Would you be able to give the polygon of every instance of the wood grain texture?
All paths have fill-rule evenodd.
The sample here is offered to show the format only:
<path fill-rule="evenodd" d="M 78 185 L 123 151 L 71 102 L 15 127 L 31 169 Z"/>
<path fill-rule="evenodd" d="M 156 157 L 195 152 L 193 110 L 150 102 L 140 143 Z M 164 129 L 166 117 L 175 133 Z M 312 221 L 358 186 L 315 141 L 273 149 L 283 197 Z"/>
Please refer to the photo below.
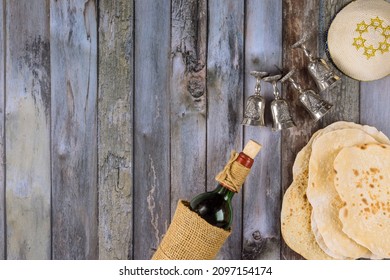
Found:
<path fill-rule="evenodd" d="M 170 113 L 169 105 L 170 91 L 169 83 L 170 77 L 170 26 L 171 8 L 170 1 L 135 0 L 135 52 L 134 81 L 135 85 L 134 116 L 134 214 L 134 259 L 150 259 L 161 240 L 168 227 L 170 220 Z"/>
<path fill-rule="evenodd" d="M 49 259 L 51 242 L 50 225 L 50 191 L 51 187 L 50 168 L 50 65 L 49 20 L 48 16 L 49 6 L 48 0 L 32 1 L 7 1 L 6 6 L 6 69 L 7 73 L 6 88 L 6 183 L 7 259 Z"/>
<path fill-rule="evenodd" d="M 294 67 L 298 70 L 294 78 L 301 84 L 304 89 L 315 89 L 315 84 L 309 77 L 306 69 L 307 59 L 304 55 L 302 50 L 298 49 L 291 49 L 291 45 L 297 41 L 306 33 L 314 32 L 314 36 L 318 32 L 319 24 L 319 0 L 284 0 L 283 5 L 283 67 L 286 72 L 290 70 Z M 292 167 L 296 155 L 307 142 L 312 134 L 314 130 L 318 129 L 319 124 L 313 123 L 308 113 L 299 102 L 297 92 L 289 85 L 283 85 L 283 96 L 290 102 L 292 114 L 297 127 L 282 131 L 281 142 L 281 154 L 282 168 L 281 172 L 282 180 L 282 188 L 283 192 L 288 188 L 292 181 Z M 303 258 L 294 252 L 282 241 L 281 256 L 282 259 L 300 259 Z M 317 52 L 317 40 L 310 40 L 307 44 L 308 49 L 315 53 Z"/>
<path fill-rule="evenodd" d="M 171 89 L 171 207 L 173 216 L 179 198 L 188 200 L 198 194 L 205 191 L 206 157 L 206 75 L 207 19 L 207 0 L 193 0 L 189 1 L 179 0 L 172 0 L 172 36 L 171 41 L 172 63 Z"/>
<path fill-rule="evenodd" d="M 360 121 L 362 124 L 366 124 L 374 126 L 390 137 L 390 122 L 389 124 L 390 116 L 389 104 L 390 100 L 390 76 L 381 79 L 376 81 L 368 82 L 361 82 L 361 98 L 360 117 Z"/>
<path fill-rule="evenodd" d="M 262 149 L 257 157 L 243 189 L 244 196 L 243 225 L 243 246 L 242 259 L 280 259 L 280 223 L 279 219 L 281 197 L 280 180 L 280 132 L 271 131 L 272 121 L 269 104 L 273 98 L 272 88 L 270 84 L 262 83 L 262 94 L 267 99 L 266 114 L 266 121 L 267 127 L 244 127 L 245 143 L 251 138 L 263 145 Z M 277 69 L 275 65 L 281 68 L 282 58 L 282 1 L 269 0 L 265 1 L 248 0 L 246 4 L 245 62 L 245 93 L 247 98 L 254 93 L 256 79 L 249 74 L 253 70 L 275 73 Z"/>
<path fill-rule="evenodd" d="M 266 127 L 243 127 L 241 123 L 246 99 L 254 93 L 255 79 L 248 74 L 253 70 L 264 70 L 275 74 L 278 66 L 286 72 L 294 66 L 298 68 L 297 79 L 304 88 L 317 89 L 306 70 L 307 60 L 301 50 L 293 50 L 289 47 L 306 32 L 313 36 L 308 46 L 313 53 L 326 59 L 326 33 L 333 18 L 350 0 L 224 0 L 138 0 L 62 1 L 54 0 L 20 1 L 0 0 L 0 259 L 150 259 L 166 231 L 179 199 L 190 199 L 199 192 L 216 188 L 215 176 L 225 165 L 233 149 L 239 151 L 250 138 L 264 145 L 243 188 L 233 199 L 234 215 L 233 232 L 219 254 L 217 259 L 303 259 L 283 242 L 280 233 L 280 210 L 283 194 L 292 182 L 292 167 L 296 154 L 307 142 L 314 131 L 335 121 L 346 120 L 374 126 L 390 136 L 389 111 L 390 77 L 375 81 L 359 83 L 337 72 L 342 78 L 340 85 L 321 95 L 335 105 L 330 113 L 315 125 L 299 102 L 297 92 L 287 85 L 282 86 L 283 97 L 289 101 L 297 128 L 274 133 L 269 105 L 273 97 L 271 85 L 262 83 L 262 92 L 266 99 Z"/>
<path fill-rule="evenodd" d="M 326 115 L 324 117 L 321 121 L 322 126 L 326 126 L 332 123 L 341 120 L 359 123 L 359 108 L 360 104 L 359 87 L 359 82 L 344 75 L 332 65 L 330 57 L 326 57 L 326 49 L 327 31 L 332 21 L 339 11 L 346 5 L 352 1 L 350 0 L 334 0 L 330 1 L 326 0 L 320 0 L 319 9 L 321 17 L 320 16 L 319 44 L 318 55 L 327 60 L 337 75 L 341 77 L 341 82 L 333 88 L 325 91 L 321 94 L 322 97 L 334 105 L 330 112 Z"/>
<path fill-rule="evenodd" d="M 207 185 L 210 190 L 216 187 L 215 175 L 226 165 L 232 150 L 240 151 L 242 147 L 243 135 L 240 123 L 243 113 L 243 85 L 244 61 L 243 57 L 244 51 L 244 1 L 223 1 L 209 0 L 209 13 L 207 71 L 208 111 L 207 122 Z M 240 193 L 234 196 L 233 203 L 234 215 L 232 229 L 232 233 L 218 255 L 218 259 L 240 259 L 242 247 L 242 194 Z"/>
<path fill-rule="evenodd" d="M 95 1 L 59 1 L 51 0 L 50 15 L 50 26 L 52 73 L 52 179 L 53 246 L 52 250 L 54 259 L 98 259 L 97 167 L 97 114 L 96 110 L 97 94 L 97 18 Z"/>
<path fill-rule="evenodd" d="M 0 260 L 5 259 L 5 194 L 5 141 L 5 132 L 4 128 L 5 120 L 5 80 L 5 37 L 4 39 L 5 31 L 5 17 L 4 0 L 0 0 L 0 65 Z"/>
<path fill-rule="evenodd" d="M 133 21 L 134 15 L 133 2 L 122 0 L 118 1 L 104 0 L 99 2 L 99 76 L 98 117 L 98 152 L 99 216 L 99 259 L 128 259 L 132 257 L 132 224 L 133 206 L 132 202 L 133 188 L 132 182 L 133 176 L 132 172 L 133 162 L 132 156 L 133 122 L 132 118 L 133 104 Z"/>

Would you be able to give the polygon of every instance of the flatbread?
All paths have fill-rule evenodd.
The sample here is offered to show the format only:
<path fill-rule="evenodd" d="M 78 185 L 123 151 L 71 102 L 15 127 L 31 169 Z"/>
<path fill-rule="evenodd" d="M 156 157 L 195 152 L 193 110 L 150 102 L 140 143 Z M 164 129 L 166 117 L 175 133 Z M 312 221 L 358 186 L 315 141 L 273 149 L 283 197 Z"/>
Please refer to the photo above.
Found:
<path fill-rule="evenodd" d="M 313 144 L 312 152 L 309 163 L 309 177 L 307 191 L 307 197 L 312 207 L 313 215 L 319 231 L 327 247 L 332 251 L 339 255 L 349 258 L 357 259 L 369 254 L 369 250 L 358 244 L 346 235 L 342 230 L 342 224 L 338 217 L 339 211 L 343 204 L 334 186 L 334 178 L 333 163 L 338 153 L 342 148 L 354 145 L 368 143 L 378 143 L 375 139 L 359 129 L 342 129 L 344 130 L 333 131 L 323 135 L 315 140 Z"/>
<path fill-rule="evenodd" d="M 380 142 L 385 143 L 390 143 L 389 139 L 375 128 L 370 126 L 357 124 L 350 122 L 340 121 L 332 124 L 323 129 L 317 131 L 313 135 L 304 148 L 297 154 L 293 167 L 293 181 L 284 195 L 282 204 L 281 215 L 281 232 L 284 240 L 289 247 L 307 259 L 332 259 L 319 247 L 311 228 L 311 216 L 312 208 L 306 197 L 306 190 L 308 182 L 308 166 L 312 148 L 313 141 L 318 137 L 328 132 L 346 128 L 353 128 L 360 129 L 369 134 Z"/>
<path fill-rule="evenodd" d="M 332 258 L 321 250 L 316 241 L 311 229 L 310 217 L 311 213 L 311 207 L 306 197 L 307 177 L 307 172 L 297 176 L 285 193 L 283 200 L 281 215 L 281 231 L 283 239 L 289 247 L 306 259 L 313 260 L 330 260 Z"/>
<path fill-rule="evenodd" d="M 375 254 L 383 258 L 390 258 L 390 151 L 390 145 L 378 144 L 369 144 L 365 145 L 355 146 L 342 149 L 334 160 L 335 178 L 334 184 L 336 189 L 339 194 L 344 206 L 339 210 L 339 218 L 342 223 L 342 230 L 351 238 L 368 249 Z"/>
<path fill-rule="evenodd" d="M 323 251 L 328 255 L 334 259 L 338 259 L 342 260 L 349 259 L 332 251 L 327 247 L 323 239 L 323 238 L 319 232 L 315 220 L 312 214 L 311 221 L 311 229 L 315 237 L 315 239 L 318 245 L 321 249 Z"/>

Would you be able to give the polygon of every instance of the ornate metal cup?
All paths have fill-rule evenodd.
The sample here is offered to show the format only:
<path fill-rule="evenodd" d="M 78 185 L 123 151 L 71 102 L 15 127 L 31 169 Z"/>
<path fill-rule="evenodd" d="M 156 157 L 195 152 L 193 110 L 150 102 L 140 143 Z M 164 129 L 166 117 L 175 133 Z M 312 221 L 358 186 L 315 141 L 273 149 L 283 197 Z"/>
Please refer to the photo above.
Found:
<path fill-rule="evenodd" d="M 294 48 L 301 48 L 304 52 L 305 56 L 309 59 L 309 63 L 307 67 L 309 73 L 314 80 L 320 92 L 332 87 L 337 84 L 340 79 L 340 77 L 335 74 L 324 59 L 319 58 L 315 58 L 307 48 L 305 44 L 308 41 L 309 37 L 307 35 L 291 46 Z"/>
<path fill-rule="evenodd" d="M 293 69 L 282 78 L 281 81 L 283 83 L 289 81 L 292 85 L 299 93 L 299 99 L 302 104 L 309 113 L 313 119 L 313 120 L 317 121 L 323 117 L 332 107 L 333 105 L 322 99 L 315 91 L 311 90 L 303 90 L 301 86 L 291 77 L 295 73 L 295 69 Z"/>
<path fill-rule="evenodd" d="M 261 95 L 261 79 L 269 74 L 266 72 L 253 71 L 249 73 L 256 78 L 256 82 L 255 91 L 254 95 L 251 95 L 247 100 L 244 114 L 244 118 L 241 124 L 248 126 L 265 126 L 264 116 L 265 104 L 265 99 Z"/>
<path fill-rule="evenodd" d="M 273 76 L 265 77 L 263 80 L 272 84 L 275 98 L 271 103 L 271 111 L 273 119 L 273 125 L 272 129 L 275 131 L 290 128 L 296 126 L 291 116 L 289 106 L 285 100 L 281 98 L 281 94 L 277 86 L 277 80 L 278 82 L 283 75 L 275 75 Z"/>

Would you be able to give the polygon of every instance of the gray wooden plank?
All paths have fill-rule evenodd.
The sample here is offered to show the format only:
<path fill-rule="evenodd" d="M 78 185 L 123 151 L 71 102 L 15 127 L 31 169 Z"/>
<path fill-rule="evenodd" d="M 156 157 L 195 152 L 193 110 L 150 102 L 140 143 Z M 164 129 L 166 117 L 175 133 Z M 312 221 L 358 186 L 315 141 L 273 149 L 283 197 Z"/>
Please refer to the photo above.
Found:
<path fill-rule="evenodd" d="M 324 91 L 321 95 L 324 99 L 328 101 L 334 105 L 330 112 L 321 120 L 321 124 L 324 126 L 328 125 L 336 121 L 342 120 L 346 121 L 359 122 L 359 108 L 360 104 L 359 89 L 359 82 L 344 75 L 333 66 L 330 59 L 326 55 L 326 49 L 327 31 L 333 19 L 344 6 L 351 2 L 351 0 L 339 0 L 333 1 L 321 0 L 319 4 L 320 13 L 319 34 L 318 33 L 319 44 L 318 55 L 326 59 L 337 75 L 341 77 L 341 82 L 332 89 Z"/>
<path fill-rule="evenodd" d="M 52 211 L 53 220 L 52 235 L 53 242 L 52 255 L 54 259 L 98 259 L 97 186 L 97 112 L 96 108 L 97 98 L 97 17 L 95 1 L 60 1 L 50 0 L 50 27 L 51 49 L 52 73 L 51 77 L 52 85 Z"/>
<path fill-rule="evenodd" d="M 51 255 L 50 210 L 51 205 L 50 200 L 51 187 L 50 166 L 50 55 L 49 28 L 49 2 L 45 0 L 33 1 L 23 0 L 25 1 L 6 1 L 6 8 L 6 129 L 6 199 L 7 259 L 50 259 Z"/>
<path fill-rule="evenodd" d="M 133 2 L 122 0 L 118 1 L 104 0 L 99 2 L 99 61 L 98 132 L 98 163 L 99 207 L 99 259 L 127 259 L 132 257 L 132 217 L 133 213 L 132 204 L 133 187 L 132 182 L 133 176 L 132 172 L 133 160 L 132 155 L 133 123 L 132 119 L 133 101 L 133 46 L 134 42 L 133 33 Z"/>
<path fill-rule="evenodd" d="M 390 112 L 389 108 L 390 100 L 390 76 L 389 76 L 382 79 L 370 82 L 361 82 L 361 92 L 360 121 L 362 124 L 366 124 L 374 126 L 390 137 Z"/>
<path fill-rule="evenodd" d="M 170 219 L 170 119 L 169 103 L 170 89 L 169 85 L 170 75 L 170 26 L 171 8 L 170 1 L 135 0 L 135 50 L 134 81 L 135 85 L 134 100 L 134 219 L 133 227 L 134 231 L 134 259 L 150 259 L 161 240 L 168 227 Z"/>
<path fill-rule="evenodd" d="M 266 121 L 267 127 L 244 127 L 245 142 L 252 138 L 263 145 L 262 149 L 256 159 L 251 172 L 243 189 L 244 196 L 243 213 L 243 259 L 280 259 L 280 203 L 281 199 L 280 164 L 280 140 L 281 132 L 272 132 L 272 118 L 270 112 L 269 105 L 273 97 L 271 84 L 262 83 L 262 92 L 267 101 L 266 114 Z M 265 1 L 247 0 L 246 6 L 245 61 L 245 94 L 247 98 L 254 93 L 255 80 L 250 74 L 251 70 L 264 71 L 272 73 L 278 72 L 276 66 L 282 68 L 282 1 L 269 0 Z"/>
<path fill-rule="evenodd" d="M 5 19 L 4 0 L 0 0 L 0 17 L 1 15 L 0 24 L 0 74 L 0 93 L 0 157 L 0 259 L 5 259 L 5 194 L 5 161 L 5 151 L 4 146 L 5 142 L 4 133 L 4 123 L 5 114 L 4 116 L 5 106 L 5 67 L 5 40 L 4 35 L 5 31 L 5 27 L 4 23 Z"/>
<path fill-rule="evenodd" d="M 243 88 L 244 60 L 243 56 L 244 50 L 243 39 L 244 29 L 244 1 L 221 1 L 211 0 L 208 5 L 209 12 L 207 71 L 208 112 L 207 119 L 207 185 L 210 190 L 216 187 L 215 176 L 226 164 L 230 156 L 231 150 L 241 151 L 243 138 L 242 128 L 240 123 L 243 112 Z M 216 258 L 223 259 L 240 259 L 242 247 L 242 193 L 238 193 L 233 199 L 234 214 L 233 218 L 232 233 Z"/>
<path fill-rule="evenodd" d="M 172 55 L 171 98 L 171 207 L 173 215 L 179 199 L 189 200 L 197 194 L 205 191 L 206 157 L 206 61 L 207 33 L 207 0 L 173 0 L 172 5 L 172 36 L 171 49 Z"/>
<path fill-rule="evenodd" d="M 301 81 L 304 88 L 311 88 L 318 92 L 313 80 L 308 76 L 306 68 L 307 63 L 307 59 L 302 56 L 302 51 L 288 49 L 289 46 L 301 36 L 305 32 L 314 36 L 308 46 L 314 55 L 325 58 L 332 65 L 330 60 L 326 55 L 326 33 L 329 26 L 334 17 L 350 0 L 345 0 L 329 1 L 321 0 L 319 1 L 307 2 L 300 4 L 305 5 L 302 11 L 295 10 L 294 5 L 300 5 L 294 1 L 286 1 L 285 11 L 292 17 L 286 19 L 285 47 L 286 51 L 285 60 L 285 66 L 290 67 L 295 66 L 301 69 L 300 74 L 307 79 Z M 298 134 L 295 135 L 290 132 L 283 133 L 282 142 L 282 150 L 283 166 L 287 167 L 282 174 L 283 187 L 284 191 L 288 187 L 292 180 L 291 167 L 296 154 L 308 140 L 314 130 L 340 120 L 359 122 L 359 82 L 347 77 L 333 67 L 336 73 L 342 78 L 340 83 L 332 89 L 322 92 L 320 95 L 334 105 L 331 111 L 317 124 L 312 123 L 306 114 L 298 116 Z M 301 258 L 284 244 L 282 245 L 282 258 Z M 312 15 L 309 19 L 306 14 L 314 15 L 314 21 Z M 295 59 L 290 55 L 298 55 Z M 295 100 L 297 100 L 296 96 L 292 95 Z M 293 110 L 296 112 L 297 107 Z M 301 106 L 300 110 L 304 111 Z M 293 42 L 290 38 L 294 38 Z M 303 123 L 300 122 L 304 119 Z"/>
<path fill-rule="evenodd" d="M 314 81 L 309 77 L 305 68 L 307 64 L 307 58 L 304 57 L 303 51 L 298 49 L 292 50 L 290 46 L 297 41 L 306 33 L 313 30 L 318 31 L 319 25 L 319 0 L 310 1 L 304 0 L 283 0 L 283 67 L 286 72 L 294 67 L 298 69 L 297 73 L 295 77 L 302 87 L 315 89 Z M 290 104 L 292 114 L 297 126 L 294 128 L 282 131 L 281 140 L 281 154 L 282 168 L 281 172 L 282 180 L 282 190 L 283 192 L 288 188 L 292 181 L 292 168 L 296 155 L 308 141 L 314 131 L 318 129 L 320 123 L 313 123 L 309 115 L 299 102 L 297 92 L 289 85 L 283 85 L 283 94 Z M 294 252 L 282 241 L 281 255 L 281 259 L 302 259 L 302 257 Z M 306 46 L 315 54 L 318 48 L 317 44 L 317 40 L 310 40 Z"/>

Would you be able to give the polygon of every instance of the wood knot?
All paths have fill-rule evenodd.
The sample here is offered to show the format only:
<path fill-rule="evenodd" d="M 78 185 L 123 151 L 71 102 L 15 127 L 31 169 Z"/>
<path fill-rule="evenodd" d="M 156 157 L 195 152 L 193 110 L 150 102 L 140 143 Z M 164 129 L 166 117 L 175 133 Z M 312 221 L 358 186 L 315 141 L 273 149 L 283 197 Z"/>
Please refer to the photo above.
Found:
<path fill-rule="evenodd" d="M 261 258 L 259 257 L 265 252 L 263 251 L 267 249 L 267 238 L 264 238 L 261 234 L 259 230 L 255 230 L 251 235 L 253 239 L 248 238 L 243 244 L 242 259 L 247 260 L 253 260 Z"/>
<path fill-rule="evenodd" d="M 262 239 L 261 234 L 258 230 L 252 233 L 252 235 L 253 239 L 257 241 L 263 240 Z"/>
<path fill-rule="evenodd" d="M 190 93 L 193 98 L 200 98 L 204 93 L 204 83 L 203 79 L 194 77 L 189 80 L 187 88 L 188 92 Z"/>

